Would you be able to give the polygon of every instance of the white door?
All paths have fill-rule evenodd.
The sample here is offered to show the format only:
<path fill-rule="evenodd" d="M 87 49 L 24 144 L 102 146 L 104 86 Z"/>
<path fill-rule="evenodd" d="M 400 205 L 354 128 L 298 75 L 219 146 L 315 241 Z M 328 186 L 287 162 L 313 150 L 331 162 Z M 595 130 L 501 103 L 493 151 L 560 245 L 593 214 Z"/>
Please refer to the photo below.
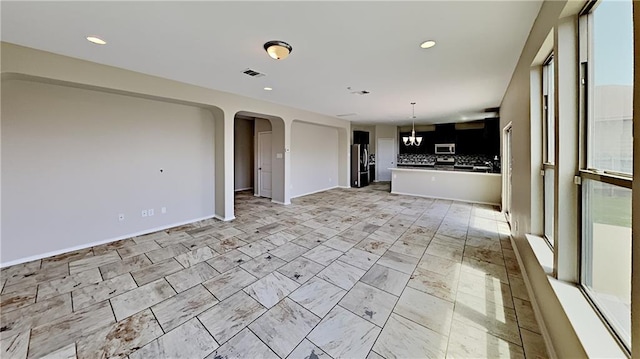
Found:
<path fill-rule="evenodd" d="M 258 187 L 258 196 L 271 198 L 272 157 L 271 148 L 271 132 L 259 132 L 258 135 Z"/>
<path fill-rule="evenodd" d="M 391 172 L 390 168 L 396 168 L 395 161 L 395 140 L 392 138 L 381 138 L 377 140 L 376 152 L 377 150 L 376 159 L 376 168 L 377 172 L 376 181 L 391 181 Z"/>

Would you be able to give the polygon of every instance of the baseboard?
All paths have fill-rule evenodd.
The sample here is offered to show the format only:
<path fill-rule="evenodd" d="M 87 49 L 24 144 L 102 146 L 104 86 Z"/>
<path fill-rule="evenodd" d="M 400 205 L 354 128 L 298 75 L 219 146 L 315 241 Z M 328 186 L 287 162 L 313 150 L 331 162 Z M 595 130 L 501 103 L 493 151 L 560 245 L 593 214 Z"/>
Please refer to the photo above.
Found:
<path fill-rule="evenodd" d="M 296 198 L 305 196 L 322 192 L 341 187 L 339 186 L 335 186 L 331 187 L 309 192 L 302 194 L 297 195 L 295 196 L 290 197 L 292 198 Z M 342 187 L 345 188 L 349 188 L 347 187 Z"/>
<path fill-rule="evenodd" d="M 207 216 L 205 217 L 197 218 L 179 222 L 164 226 L 144 230 L 112 238 L 76 246 L 27 257 L 3 263 L 0 263 L 0 268 L 3 268 L 49 257 L 88 248 L 105 244 L 121 240 L 148 234 L 179 226 L 204 220 L 213 218 L 216 216 Z"/>
<path fill-rule="evenodd" d="M 518 250 L 514 250 L 515 255 L 522 274 L 524 283 L 533 309 L 535 319 L 536 319 L 548 352 L 549 359 L 556 359 L 558 358 L 549 333 L 548 328 L 541 314 L 541 308 L 538 303 L 530 281 L 529 276 L 523 263 L 522 259 Z M 512 236 L 510 236 L 510 241 L 512 248 L 517 248 L 517 247 Z"/>
<path fill-rule="evenodd" d="M 412 196 L 424 198 L 428 198 L 446 200 L 456 201 L 460 202 L 471 203 L 487 205 L 496 206 L 500 206 L 500 204 L 496 203 L 487 202 L 475 201 L 461 199 L 433 196 L 422 195 L 407 193 L 392 191 L 391 194 L 395 194 L 402 195 Z"/>
<path fill-rule="evenodd" d="M 220 216 L 218 215 L 214 215 L 213 218 L 223 221 L 230 221 L 235 219 L 235 216 L 227 217 Z"/>
<path fill-rule="evenodd" d="M 282 205 L 289 205 L 292 203 L 290 202 L 283 202 L 275 200 L 272 199 L 271 202 L 274 203 Z"/>
<path fill-rule="evenodd" d="M 248 187 L 244 188 L 241 188 L 233 190 L 236 192 L 248 190 L 252 190 L 254 188 L 252 187 Z"/>

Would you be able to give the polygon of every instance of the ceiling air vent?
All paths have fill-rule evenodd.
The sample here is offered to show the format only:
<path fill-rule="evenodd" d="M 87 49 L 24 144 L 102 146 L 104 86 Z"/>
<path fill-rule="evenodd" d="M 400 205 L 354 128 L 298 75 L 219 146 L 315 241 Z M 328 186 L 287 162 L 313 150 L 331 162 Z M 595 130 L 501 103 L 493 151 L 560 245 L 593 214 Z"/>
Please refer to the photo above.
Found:
<path fill-rule="evenodd" d="M 364 90 L 360 90 L 362 91 L 355 91 L 351 92 L 351 94 L 366 95 L 370 93 L 371 92 Z"/>
<path fill-rule="evenodd" d="M 249 68 L 243 70 L 243 73 L 252 77 L 262 77 L 267 75 L 259 72 Z"/>

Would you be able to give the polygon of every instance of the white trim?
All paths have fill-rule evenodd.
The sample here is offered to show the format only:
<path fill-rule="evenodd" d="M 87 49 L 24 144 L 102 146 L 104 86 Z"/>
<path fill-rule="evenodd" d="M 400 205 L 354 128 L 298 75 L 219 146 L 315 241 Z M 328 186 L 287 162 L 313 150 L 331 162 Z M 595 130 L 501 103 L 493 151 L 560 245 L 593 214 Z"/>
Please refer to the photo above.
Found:
<path fill-rule="evenodd" d="M 245 188 L 241 188 L 233 190 L 236 191 L 234 192 L 249 190 L 253 189 L 253 187 L 247 187 Z"/>
<path fill-rule="evenodd" d="M 275 200 L 272 199 L 271 202 L 274 203 L 282 205 L 289 205 L 292 203 L 290 202 L 283 202 Z"/>
<path fill-rule="evenodd" d="M 487 202 L 475 201 L 466 200 L 455 198 L 442 197 L 434 196 L 430 196 L 414 194 L 409 193 L 399 192 L 392 191 L 391 194 L 405 195 L 410 196 L 425 198 L 440 199 L 445 200 L 449 200 L 468 203 L 482 204 L 487 205 L 496 206 L 500 207 L 500 204 Z"/>
<path fill-rule="evenodd" d="M 218 215 L 214 215 L 213 218 L 223 221 L 227 222 L 235 219 L 235 216 L 229 217 L 223 217 Z"/>
<path fill-rule="evenodd" d="M 326 191 L 337 188 L 340 186 L 332 186 L 334 187 L 329 187 L 327 188 L 309 192 L 306 193 L 293 196 L 290 198 L 296 198 L 309 195 Z M 347 187 L 340 187 L 342 188 L 349 188 Z"/>
<path fill-rule="evenodd" d="M 583 293 L 575 284 L 558 280 L 545 272 L 547 279 L 569 322 L 588 357 L 599 358 L 627 358 L 626 354 L 600 317 L 591 305 Z M 535 316 L 540 328 L 551 359 L 556 359 L 557 355 L 551 341 L 547 326 L 542 319 L 541 313 L 544 309 L 536 302 L 529 277 L 518 251 L 514 250 L 523 275 L 523 279 L 531 300 Z M 549 266 L 549 257 L 553 259 L 553 252 L 546 244 L 546 239 L 536 235 L 526 234 L 526 241 L 531 248 L 542 269 Z M 517 248 L 512 237 L 512 247 Z"/>
<path fill-rule="evenodd" d="M 112 238 L 89 243 L 54 251 L 19 259 L 3 263 L 0 263 L 0 268 L 16 265 L 57 255 L 97 246 L 121 240 L 148 234 L 175 227 L 208 219 L 211 219 L 217 216 L 208 216 L 179 222 L 164 226 L 144 230 Z"/>

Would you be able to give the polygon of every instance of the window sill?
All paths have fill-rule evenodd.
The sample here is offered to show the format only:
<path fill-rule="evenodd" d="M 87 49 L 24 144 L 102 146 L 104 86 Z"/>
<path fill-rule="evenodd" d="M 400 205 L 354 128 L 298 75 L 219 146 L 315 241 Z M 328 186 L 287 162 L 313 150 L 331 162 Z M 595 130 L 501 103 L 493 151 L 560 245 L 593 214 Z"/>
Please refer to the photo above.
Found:
<path fill-rule="evenodd" d="M 587 355 L 592 358 L 627 358 L 628 356 L 619 344 L 583 293 L 575 284 L 557 280 L 553 276 L 553 252 L 543 237 L 527 234 L 526 239 L 533 252 L 546 275 L 550 285 Z M 536 317 L 542 327 L 546 324 L 539 319 L 544 317 L 540 312 Z M 543 307 L 534 304 L 534 308 L 544 311 Z M 552 347 L 551 343 L 547 343 L 547 347 Z M 535 298 L 535 296 L 530 293 L 530 297 Z M 526 271 L 522 271 L 525 276 Z"/>

